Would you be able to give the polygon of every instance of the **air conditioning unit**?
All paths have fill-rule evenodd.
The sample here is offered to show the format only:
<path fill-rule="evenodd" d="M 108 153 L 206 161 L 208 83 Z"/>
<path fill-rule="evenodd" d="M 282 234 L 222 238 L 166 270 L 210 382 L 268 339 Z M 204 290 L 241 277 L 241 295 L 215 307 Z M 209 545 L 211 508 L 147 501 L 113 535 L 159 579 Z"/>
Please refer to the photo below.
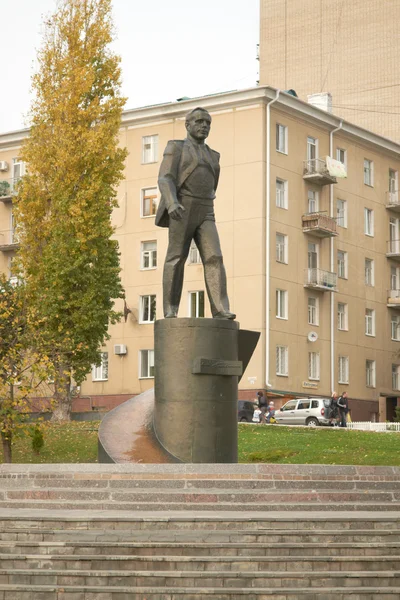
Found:
<path fill-rule="evenodd" d="M 5 161 L 0 161 L 0 171 L 8 171 L 8 163 Z"/>
<path fill-rule="evenodd" d="M 114 354 L 117 355 L 123 355 L 127 354 L 127 349 L 126 345 L 122 344 L 117 344 L 115 345 L 114 346 Z"/>

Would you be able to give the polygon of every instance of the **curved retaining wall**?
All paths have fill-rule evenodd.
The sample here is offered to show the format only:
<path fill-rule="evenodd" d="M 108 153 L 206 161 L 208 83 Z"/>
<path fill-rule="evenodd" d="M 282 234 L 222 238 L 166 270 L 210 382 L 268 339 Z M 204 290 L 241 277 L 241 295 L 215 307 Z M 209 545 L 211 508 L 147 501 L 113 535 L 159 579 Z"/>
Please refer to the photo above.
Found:
<path fill-rule="evenodd" d="M 105 415 L 99 427 L 98 440 L 98 463 L 140 463 L 155 464 L 177 462 L 175 458 L 169 455 L 159 443 L 154 435 L 153 428 L 154 396 L 154 390 L 151 389 L 125 402 Z"/>

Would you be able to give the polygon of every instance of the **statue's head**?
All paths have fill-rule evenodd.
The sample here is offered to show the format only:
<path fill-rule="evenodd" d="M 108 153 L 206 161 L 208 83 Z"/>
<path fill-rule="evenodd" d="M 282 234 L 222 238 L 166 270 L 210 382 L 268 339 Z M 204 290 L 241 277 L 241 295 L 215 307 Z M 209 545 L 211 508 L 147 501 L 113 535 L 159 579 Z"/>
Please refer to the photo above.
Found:
<path fill-rule="evenodd" d="M 197 107 L 187 114 L 185 124 L 188 134 L 198 142 L 203 142 L 208 136 L 210 131 L 211 123 L 211 117 L 209 113 L 205 108 Z"/>

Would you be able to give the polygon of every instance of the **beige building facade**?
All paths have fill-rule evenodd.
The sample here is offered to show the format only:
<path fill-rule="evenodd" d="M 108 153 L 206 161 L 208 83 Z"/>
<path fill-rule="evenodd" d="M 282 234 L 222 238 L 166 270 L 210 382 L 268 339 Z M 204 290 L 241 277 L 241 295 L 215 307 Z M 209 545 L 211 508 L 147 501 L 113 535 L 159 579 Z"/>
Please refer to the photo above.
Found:
<path fill-rule="evenodd" d="M 294 97 L 267 86 L 124 112 L 121 125 L 121 144 L 129 149 L 124 179 L 118 191 L 119 208 L 113 212 L 113 223 L 121 254 L 122 281 L 126 292 L 126 319 L 110 327 L 111 338 L 103 347 L 103 361 L 81 386 L 79 408 L 115 405 L 154 386 L 153 322 L 162 316 L 162 269 L 167 246 L 168 230 L 154 226 L 158 198 L 157 177 L 163 150 L 169 140 L 185 138 L 185 113 L 200 105 L 208 109 L 213 117 L 209 146 L 221 152 L 221 176 L 215 204 L 217 221 L 227 274 L 230 303 L 242 328 L 261 331 L 260 342 L 240 383 L 240 398 L 254 398 L 257 390 L 264 389 L 279 402 L 292 395 L 330 395 L 333 390 L 348 391 L 354 419 L 391 419 L 400 396 L 400 203 L 397 174 L 400 169 L 400 145 L 341 120 Z M 19 247 L 13 236 L 12 207 L 14 183 L 24 171 L 17 154 L 27 131 L 0 135 L 0 269 L 12 275 L 12 257 Z M 195 246 L 188 257 L 179 316 L 211 317 L 201 267 Z M 334 168 L 347 172 L 347 178 L 334 178 Z M 121 301 L 116 309 L 125 309 Z"/>
<path fill-rule="evenodd" d="M 325 92 L 332 93 L 333 112 L 349 121 L 400 142 L 400 101 L 398 71 L 400 52 L 400 37 L 397 32 L 400 19 L 400 2 L 396 0 L 352 0 L 347 2 L 340 0 L 260 0 L 260 84 L 269 85 L 285 90 L 293 88 L 304 101 L 310 95 Z"/>

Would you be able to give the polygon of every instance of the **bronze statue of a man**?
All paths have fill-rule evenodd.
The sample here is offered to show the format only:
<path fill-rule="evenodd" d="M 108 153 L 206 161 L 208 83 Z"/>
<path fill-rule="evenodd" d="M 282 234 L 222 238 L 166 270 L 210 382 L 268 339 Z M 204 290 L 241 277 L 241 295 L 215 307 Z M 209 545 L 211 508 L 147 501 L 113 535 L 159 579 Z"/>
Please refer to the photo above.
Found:
<path fill-rule="evenodd" d="M 182 290 L 185 264 L 192 240 L 196 243 L 203 263 L 206 287 L 213 317 L 223 319 L 235 319 L 236 314 L 230 313 L 226 277 L 214 213 L 214 201 L 220 172 L 219 153 L 209 148 L 205 143 L 210 131 L 211 121 L 210 113 L 202 108 L 195 108 L 186 117 L 187 138 L 183 140 L 170 140 L 166 147 L 160 169 L 158 183 L 161 194 L 161 198 L 156 217 L 156 225 L 169 228 L 169 243 L 163 273 L 163 305 L 165 318 L 172 318 L 177 316 Z"/>

